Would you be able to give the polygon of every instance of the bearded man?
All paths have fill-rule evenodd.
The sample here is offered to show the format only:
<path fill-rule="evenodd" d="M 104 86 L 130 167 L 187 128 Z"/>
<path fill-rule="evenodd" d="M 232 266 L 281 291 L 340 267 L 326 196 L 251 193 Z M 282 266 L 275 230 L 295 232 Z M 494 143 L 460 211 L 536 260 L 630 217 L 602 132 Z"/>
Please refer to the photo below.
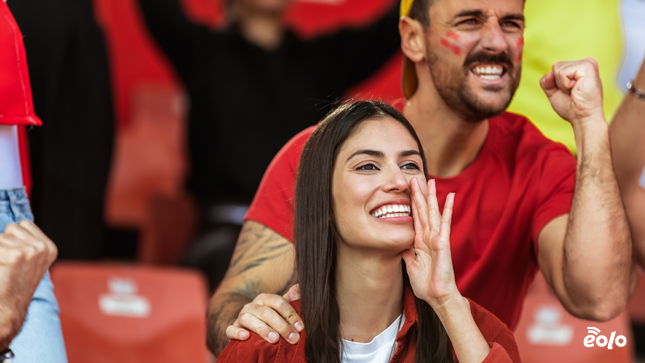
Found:
<path fill-rule="evenodd" d="M 571 123 L 576 137 L 577 161 L 564 146 L 545 138 L 529 120 L 522 116 L 505 112 L 519 84 L 525 23 L 522 0 L 403 0 L 399 29 L 404 56 L 403 88 L 406 99 L 398 104 L 413 125 L 423 145 L 429 177 L 436 179 L 440 206 L 450 191 L 456 193 L 451 242 L 454 269 L 458 287 L 462 293 L 495 314 L 513 330 L 517 325 L 525 295 L 539 268 L 565 308 L 576 317 L 598 321 L 607 321 L 621 313 L 634 286 L 631 235 L 612 166 L 608 128 L 602 109 L 602 90 L 596 61 L 590 58 L 571 62 L 559 62 L 539 82 L 556 112 Z M 293 271 L 292 220 L 294 179 L 300 151 L 314 128 L 308 128 L 292 139 L 277 155 L 266 173 L 249 211 L 225 280 L 212 298 L 209 308 L 208 345 L 215 354 L 231 339 L 248 339 L 250 330 L 272 343 L 281 337 L 294 344 L 305 327 L 285 297 L 271 294 L 284 294 L 296 281 Z"/>

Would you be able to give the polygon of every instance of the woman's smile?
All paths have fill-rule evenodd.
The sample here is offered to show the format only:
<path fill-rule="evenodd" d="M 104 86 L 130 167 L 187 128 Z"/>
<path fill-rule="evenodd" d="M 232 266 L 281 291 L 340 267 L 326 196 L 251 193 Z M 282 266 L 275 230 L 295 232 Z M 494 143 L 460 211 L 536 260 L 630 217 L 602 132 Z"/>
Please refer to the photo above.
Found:
<path fill-rule="evenodd" d="M 397 198 L 399 199 L 390 199 L 380 204 L 370 212 L 371 217 L 378 218 L 379 222 L 398 223 L 411 223 L 412 219 L 411 204 L 409 199 Z"/>

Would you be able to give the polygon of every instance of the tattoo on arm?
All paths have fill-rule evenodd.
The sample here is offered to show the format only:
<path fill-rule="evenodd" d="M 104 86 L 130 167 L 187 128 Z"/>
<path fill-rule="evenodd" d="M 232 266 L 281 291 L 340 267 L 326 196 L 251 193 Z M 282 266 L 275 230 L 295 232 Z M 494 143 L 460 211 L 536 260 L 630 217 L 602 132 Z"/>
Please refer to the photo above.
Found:
<path fill-rule="evenodd" d="M 217 357 L 228 343 L 228 339 L 226 336 L 226 328 L 235 321 L 242 307 L 253 300 L 246 297 L 235 293 L 224 293 L 217 301 L 217 307 L 211 308 L 207 317 L 207 345 L 211 352 Z"/>
<path fill-rule="evenodd" d="M 289 289 L 294 285 L 297 283 L 296 275 L 295 271 L 296 270 L 292 271 L 291 276 L 287 282 L 278 290 L 277 295 L 282 295 L 286 294 Z"/>
<path fill-rule="evenodd" d="M 290 242 L 266 227 L 258 224 L 253 224 L 245 228 L 241 234 L 236 247 L 228 270 L 225 279 L 229 279 L 240 275 L 250 270 L 263 264 L 264 262 L 284 256 L 284 247 L 292 244 Z"/>
<path fill-rule="evenodd" d="M 226 333 L 226 328 L 234 323 L 243 307 L 250 302 L 261 293 L 272 293 L 283 295 L 295 282 L 295 271 L 274 275 L 270 277 L 268 271 L 273 271 L 276 265 L 281 266 L 292 257 L 289 251 L 294 251 L 291 243 L 270 229 L 258 223 L 246 223 L 239 238 L 228 270 L 223 282 L 211 301 L 208 311 L 207 320 L 207 344 L 212 353 L 217 356 L 229 342 Z"/>

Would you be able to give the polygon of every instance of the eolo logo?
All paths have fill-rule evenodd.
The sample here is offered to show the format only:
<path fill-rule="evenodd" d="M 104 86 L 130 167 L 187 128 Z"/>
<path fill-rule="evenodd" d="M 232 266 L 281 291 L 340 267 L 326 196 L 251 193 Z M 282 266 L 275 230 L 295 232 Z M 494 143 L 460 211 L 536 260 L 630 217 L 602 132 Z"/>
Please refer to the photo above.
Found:
<path fill-rule="evenodd" d="M 620 347 L 624 347 L 627 342 L 626 337 L 622 335 L 617 336 L 615 331 L 611 333 L 609 340 L 603 335 L 599 335 L 600 329 L 593 327 L 588 327 L 588 331 L 589 335 L 584 338 L 584 347 L 594 347 L 594 341 L 597 346 L 602 347 L 608 346 L 608 349 L 613 349 L 613 343 L 615 342 L 616 346 Z"/>

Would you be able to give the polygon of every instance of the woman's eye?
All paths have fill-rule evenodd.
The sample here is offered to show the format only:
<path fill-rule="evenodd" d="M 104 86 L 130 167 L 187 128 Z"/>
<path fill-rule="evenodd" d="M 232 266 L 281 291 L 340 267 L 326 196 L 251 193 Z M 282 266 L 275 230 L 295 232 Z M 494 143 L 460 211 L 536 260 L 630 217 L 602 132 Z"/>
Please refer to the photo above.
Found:
<path fill-rule="evenodd" d="M 373 164 L 365 164 L 367 165 L 362 165 L 356 168 L 356 170 L 380 170 Z"/>
<path fill-rule="evenodd" d="M 401 169 L 406 170 L 419 170 L 419 166 L 414 163 L 409 163 L 402 166 Z"/>

